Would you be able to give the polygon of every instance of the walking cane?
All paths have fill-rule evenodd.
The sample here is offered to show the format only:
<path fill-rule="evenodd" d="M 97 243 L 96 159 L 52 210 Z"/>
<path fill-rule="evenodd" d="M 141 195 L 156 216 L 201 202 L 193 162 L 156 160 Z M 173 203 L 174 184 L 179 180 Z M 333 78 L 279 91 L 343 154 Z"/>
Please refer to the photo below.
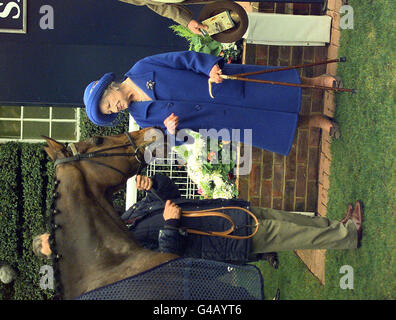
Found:
<path fill-rule="evenodd" d="M 347 58 L 343 57 L 339 59 L 335 59 L 309 64 L 292 66 L 266 70 L 230 75 L 219 75 L 222 79 L 243 81 L 261 83 L 267 84 L 287 86 L 305 88 L 319 89 L 324 90 L 328 90 L 340 92 L 349 92 L 356 93 L 357 91 L 356 89 L 338 88 L 306 84 L 300 84 L 284 82 L 280 82 L 268 80 L 264 80 L 247 78 L 245 76 L 283 71 L 301 68 L 308 67 L 336 62 L 345 62 Z M 210 78 L 208 81 L 209 91 L 210 98 L 214 98 L 212 91 L 212 82 L 213 82 Z"/>
<path fill-rule="evenodd" d="M 332 63 L 342 62 L 346 62 L 346 57 L 341 57 L 338 59 L 334 59 L 318 62 L 307 64 L 302 64 L 293 66 L 283 67 L 265 70 L 258 71 L 245 73 L 235 74 L 235 76 L 242 76 L 240 77 L 258 74 L 270 73 L 280 71 L 284 71 L 294 69 L 298 69 L 308 67 Z"/>

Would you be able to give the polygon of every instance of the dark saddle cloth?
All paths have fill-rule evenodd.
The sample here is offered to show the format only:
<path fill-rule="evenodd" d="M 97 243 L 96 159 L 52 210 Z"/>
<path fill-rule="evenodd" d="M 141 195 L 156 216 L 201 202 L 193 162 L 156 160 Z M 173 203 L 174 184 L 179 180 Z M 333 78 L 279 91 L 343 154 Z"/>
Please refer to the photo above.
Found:
<path fill-rule="evenodd" d="M 252 265 L 236 265 L 209 260 L 189 258 L 179 258 L 176 259 L 139 274 L 112 284 L 102 287 L 86 293 L 76 298 L 79 300 L 260 300 L 264 299 L 263 284 L 263 280 L 260 272 L 258 268 Z"/>

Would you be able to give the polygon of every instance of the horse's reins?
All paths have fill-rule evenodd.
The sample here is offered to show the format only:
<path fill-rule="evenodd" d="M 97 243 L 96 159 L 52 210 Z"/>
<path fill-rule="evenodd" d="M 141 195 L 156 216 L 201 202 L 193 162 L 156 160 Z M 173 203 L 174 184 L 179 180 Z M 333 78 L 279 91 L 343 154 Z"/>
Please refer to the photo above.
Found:
<path fill-rule="evenodd" d="M 82 154 L 79 153 L 76 148 L 74 143 L 68 144 L 74 156 L 58 159 L 54 163 L 55 167 L 60 164 L 79 161 L 83 160 L 110 168 L 119 173 L 127 179 L 128 179 L 127 174 L 116 168 L 110 165 L 99 162 L 91 159 L 93 158 L 104 157 L 112 157 L 119 156 L 134 157 L 139 162 L 139 166 L 137 174 L 139 174 L 144 164 L 144 160 L 139 159 L 138 152 L 141 147 L 138 147 L 134 142 L 128 132 L 125 132 L 130 144 L 126 144 L 97 150 L 93 152 Z M 133 153 L 105 153 L 103 152 L 108 151 L 126 147 L 128 147 L 131 146 L 135 149 Z"/>
<path fill-rule="evenodd" d="M 185 231 L 189 233 L 210 236 L 216 236 L 235 239 L 247 239 L 252 237 L 258 232 L 259 224 L 257 217 L 250 211 L 241 207 L 231 207 L 224 207 L 193 211 L 186 211 L 182 212 L 182 216 L 192 218 L 196 217 L 215 216 L 223 218 L 227 220 L 231 223 L 231 227 L 224 231 L 204 231 L 186 228 Z M 124 132 L 130 143 L 126 144 L 102 149 L 92 152 L 84 154 L 79 153 L 74 143 L 68 144 L 74 156 L 55 160 L 55 167 L 60 164 L 81 161 L 86 161 L 107 167 L 119 173 L 127 179 L 129 178 L 124 172 L 110 165 L 93 160 L 91 158 L 122 156 L 134 156 L 139 163 L 139 167 L 136 174 L 139 174 L 145 162 L 139 159 L 138 155 L 139 147 L 134 142 L 128 132 Z M 241 227 L 251 227 L 250 225 L 237 227 L 231 217 L 226 214 L 214 210 L 220 210 L 218 209 L 225 210 L 238 209 L 243 211 L 250 215 L 255 220 L 255 230 L 249 235 L 245 236 L 231 235 L 232 232 Z M 132 146 L 134 149 L 134 153 L 105 153 L 103 152 L 126 147 Z M 161 201 L 165 203 L 163 199 L 158 195 L 154 189 L 149 191 L 156 196 Z"/>

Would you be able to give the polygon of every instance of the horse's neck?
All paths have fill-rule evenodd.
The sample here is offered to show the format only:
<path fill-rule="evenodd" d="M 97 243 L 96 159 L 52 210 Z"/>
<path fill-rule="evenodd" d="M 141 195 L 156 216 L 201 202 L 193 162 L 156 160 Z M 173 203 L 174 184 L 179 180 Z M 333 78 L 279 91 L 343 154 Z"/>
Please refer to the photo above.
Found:
<path fill-rule="evenodd" d="M 56 204 L 61 213 L 56 216 L 55 223 L 61 226 L 60 230 L 56 234 L 56 244 L 57 250 L 61 257 L 59 264 L 62 282 L 66 298 L 74 297 L 85 292 L 139 273 L 175 257 L 171 255 L 161 254 L 144 249 L 136 242 L 111 205 L 103 195 L 93 194 L 99 191 L 87 187 L 82 177 L 77 175 L 73 178 L 62 179 L 58 188 L 59 198 Z"/>
<path fill-rule="evenodd" d="M 101 245 L 117 252 L 121 251 L 127 253 L 140 247 L 133 239 L 130 233 L 113 208 L 103 195 L 94 194 L 92 189 L 88 188 L 84 183 L 77 183 L 71 180 L 60 184 L 59 191 L 60 198 L 58 201 L 58 206 L 62 214 L 63 224 L 67 224 L 69 230 L 72 231 L 75 237 L 80 236 L 77 231 L 84 230 L 84 234 L 90 237 L 84 237 L 81 234 L 81 240 L 93 242 L 97 245 Z M 84 244 L 80 242 L 78 245 Z"/>

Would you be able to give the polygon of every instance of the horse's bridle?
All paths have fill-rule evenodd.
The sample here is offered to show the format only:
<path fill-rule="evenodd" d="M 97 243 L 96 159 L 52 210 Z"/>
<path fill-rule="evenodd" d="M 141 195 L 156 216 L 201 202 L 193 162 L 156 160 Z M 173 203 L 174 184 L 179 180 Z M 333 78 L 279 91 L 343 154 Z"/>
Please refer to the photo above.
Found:
<path fill-rule="evenodd" d="M 128 132 L 124 132 L 130 142 L 127 144 L 97 150 L 93 152 L 81 154 L 78 152 L 74 143 L 68 144 L 74 156 L 58 159 L 54 163 L 55 167 L 60 164 L 72 162 L 82 161 L 82 160 L 104 166 L 113 170 L 119 173 L 128 180 L 129 177 L 127 174 L 116 168 L 110 165 L 93 160 L 91 158 L 108 157 L 123 156 L 130 157 L 134 157 L 139 163 L 139 167 L 137 173 L 138 175 L 146 163 L 144 160 L 143 153 L 140 154 L 142 158 L 139 160 L 139 151 L 141 148 L 136 145 L 131 137 Z M 112 150 L 121 148 L 130 147 L 130 146 L 134 149 L 134 153 L 104 153 L 104 152 Z"/>

